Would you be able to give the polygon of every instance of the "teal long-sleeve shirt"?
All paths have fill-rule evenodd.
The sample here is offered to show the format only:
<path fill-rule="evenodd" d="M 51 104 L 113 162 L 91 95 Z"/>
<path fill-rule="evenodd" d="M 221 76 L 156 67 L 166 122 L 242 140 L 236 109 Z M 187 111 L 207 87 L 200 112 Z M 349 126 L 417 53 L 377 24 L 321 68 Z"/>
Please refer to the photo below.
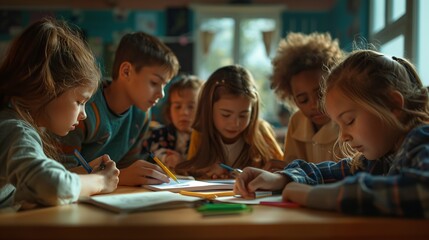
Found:
<path fill-rule="evenodd" d="M 76 129 L 61 139 L 62 147 L 65 154 L 65 158 L 64 165 L 68 168 L 77 167 L 78 163 L 74 157 L 73 153 L 74 149 L 79 150 L 84 158 L 89 162 L 105 154 L 109 155 L 111 159 L 117 163 L 118 168 L 127 167 L 136 160 L 142 158 L 141 151 L 141 144 L 144 134 L 148 131 L 150 120 L 150 112 L 147 113 L 132 105 L 125 113 L 118 115 L 112 112 L 109 108 L 103 94 L 103 88 L 99 88 L 92 98 L 88 102 L 85 109 L 87 116 L 85 120 L 80 122 Z"/>
<path fill-rule="evenodd" d="M 282 172 L 296 182 L 314 185 L 308 196 L 307 205 L 312 208 L 331 210 L 335 210 L 346 213 L 362 215 L 383 215 L 407 217 L 418 217 L 429 218 L 429 125 L 423 125 L 410 131 L 404 140 L 401 147 L 396 153 L 385 156 L 377 160 L 368 160 L 363 157 L 361 159 L 363 168 L 352 173 L 350 169 L 350 158 L 343 159 L 338 162 L 327 161 L 317 164 L 310 163 L 300 160 L 296 160 L 287 166 Z"/>

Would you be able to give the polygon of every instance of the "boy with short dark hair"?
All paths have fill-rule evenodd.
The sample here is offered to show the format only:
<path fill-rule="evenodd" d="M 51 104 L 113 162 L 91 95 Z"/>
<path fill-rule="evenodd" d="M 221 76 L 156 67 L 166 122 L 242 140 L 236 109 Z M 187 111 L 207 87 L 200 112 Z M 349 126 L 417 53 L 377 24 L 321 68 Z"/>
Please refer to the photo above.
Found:
<path fill-rule="evenodd" d="M 70 168 L 79 166 L 73 157 L 73 150 L 78 149 L 86 159 L 91 160 L 107 153 L 114 160 L 121 171 L 119 185 L 126 185 L 157 184 L 170 181 L 159 167 L 142 159 L 141 153 L 141 142 L 149 126 L 150 120 L 150 108 L 156 104 L 158 100 L 164 96 L 164 87 L 173 76 L 177 74 L 179 67 L 178 59 L 171 50 L 157 38 L 141 32 L 127 34 L 122 38 L 116 51 L 112 74 L 112 81 L 107 83 L 97 91 L 93 98 L 89 101 L 86 107 L 87 118 L 77 126 L 76 130 L 62 139 L 62 148 L 66 156 L 65 165 Z M 76 172 L 80 172 L 84 170 L 80 167 L 71 169 Z"/>

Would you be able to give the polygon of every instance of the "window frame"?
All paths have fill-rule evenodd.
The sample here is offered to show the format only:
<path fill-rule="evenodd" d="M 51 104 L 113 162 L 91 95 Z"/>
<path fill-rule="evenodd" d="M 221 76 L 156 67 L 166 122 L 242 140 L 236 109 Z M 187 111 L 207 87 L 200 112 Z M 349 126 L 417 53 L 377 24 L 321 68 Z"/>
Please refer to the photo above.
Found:
<path fill-rule="evenodd" d="M 194 69 L 198 72 L 200 60 L 203 56 L 202 45 L 198 29 L 204 19 L 211 18 L 232 18 L 236 21 L 233 46 L 234 50 L 233 55 L 234 62 L 240 64 L 240 55 L 238 46 L 240 41 L 239 24 L 242 19 L 253 18 L 271 18 L 275 20 L 276 24 L 276 30 L 273 37 L 273 43 L 278 43 L 280 40 L 280 34 L 282 27 L 281 15 L 285 9 L 285 5 L 237 5 L 233 6 L 229 5 L 222 6 L 216 5 L 201 5 L 195 4 L 190 6 L 195 15 L 194 26 L 196 30 L 194 32 L 195 45 L 194 54 Z"/>
<path fill-rule="evenodd" d="M 417 65 L 418 65 L 418 48 L 417 35 L 418 31 L 417 26 L 418 13 L 417 8 L 418 3 L 414 1 L 405 0 L 406 4 L 406 9 L 404 15 L 393 21 L 393 0 L 383 0 L 385 3 L 384 27 L 378 31 L 374 32 L 374 20 L 375 12 L 374 8 L 375 0 L 372 0 L 370 6 L 369 29 L 369 37 L 370 43 L 376 43 L 380 44 L 380 46 L 385 44 L 399 36 L 402 35 L 404 36 L 404 57 Z M 382 0 L 376 0 L 381 2 Z"/>
<path fill-rule="evenodd" d="M 197 76 L 200 73 L 201 61 L 204 57 L 201 35 L 199 33 L 199 28 L 205 19 L 218 18 L 231 18 L 235 20 L 233 50 L 232 54 L 234 63 L 244 65 L 240 58 L 240 50 L 239 46 L 240 42 L 240 29 L 239 29 L 241 21 L 251 18 L 269 18 L 275 21 L 276 25 L 272 40 L 271 51 L 269 58 L 271 62 L 281 38 L 281 35 L 283 27 L 282 16 L 287 6 L 283 5 L 226 5 L 222 6 L 216 5 L 200 5 L 196 4 L 190 6 L 194 13 L 194 38 L 195 42 L 194 49 L 194 71 Z M 277 121 L 275 109 L 271 109 L 271 107 L 265 105 L 262 107 L 266 108 L 266 112 L 265 112 L 259 116 L 268 121 Z M 274 99 L 261 99 L 261 102 L 271 102 L 275 105 L 279 102 L 273 92 L 271 93 Z M 268 82 L 270 76 L 266 76 Z M 272 74 L 272 67 L 270 70 Z"/>

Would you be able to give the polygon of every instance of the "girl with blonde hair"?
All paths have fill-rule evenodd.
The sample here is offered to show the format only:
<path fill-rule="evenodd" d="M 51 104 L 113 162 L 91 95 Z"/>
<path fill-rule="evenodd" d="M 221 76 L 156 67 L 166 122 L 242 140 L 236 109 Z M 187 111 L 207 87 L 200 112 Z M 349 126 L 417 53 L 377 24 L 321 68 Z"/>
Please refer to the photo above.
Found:
<path fill-rule="evenodd" d="M 257 169 L 246 168 L 237 181 L 235 187 L 235 192 L 246 197 L 251 197 L 256 189 L 283 190 L 283 199 L 293 201 L 307 207 L 363 215 L 385 215 L 407 217 L 420 217 L 429 218 L 429 132 L 429 107 L 428 90 L 423 85 L 413 65 L 405 59 L 389 56 L 370 50 L 359 50 L 354 52 L 335 68 L 323 84 L 323 103 L 327 113 L 340 127 L 339 141 L 347 148 L 344 154 L 350 156 L 337 162 L 329 161 L 314 164 L 299 160 L 294 161 L 282 171 L 274 174 Z"/>

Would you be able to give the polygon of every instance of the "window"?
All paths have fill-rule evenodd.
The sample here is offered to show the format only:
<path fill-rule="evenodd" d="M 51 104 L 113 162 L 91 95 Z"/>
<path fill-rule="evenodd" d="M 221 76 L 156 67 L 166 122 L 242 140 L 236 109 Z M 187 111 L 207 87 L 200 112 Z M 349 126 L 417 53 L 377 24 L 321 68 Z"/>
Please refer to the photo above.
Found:
<path fill-rule="evenodd" d="M 381 45 L 379 50 L 384 53 L 388 53 L 389 55 L 403 58 L 404 56 L 404 34 L 403 36 L 402 34 L 398 36 L 382 45 Z"/>
<path fill-rule="evenodd" d="M 429 7 L 429 1 L 419 0 L 417 27 L 418 31 L 416 60 L 417 66 L 419 73 L 425 84 L 425 85 L 429 85 L 429 67 L 427 63 L 429 56 L 429 44 L 428 46 L 429 38 L 429 29 L 428 25 L 429 21 L 429 13 L 428 15 Z"/>
<path fill-rule="evenodd" d="M 255 79 L 256 84 L 261 97 L 261 117 L 269 121 L 276 119 L 277 101 L 271 88 L 269 79 L 272 73 L 271 57 L 273 56 L 280 38 L 281 22 L 281 13 L 284 9 L 283 6 L 217 6 L 195 5 L 192 7 L 195 13 L 195 60 L 195 74 L 202 79 L 206 79 L 217 69 L 225 65 L 238 64 L 242 65 L 250 71 Z"/>
<path fill-rule="evenodd" d="M 375 0 L 371 1 L 370 22 L 370 42 L 378 45 L 380 51 L 389 55 L 407 58 L 415 65 L 422 80 L 424 85 L 429 85 L 429 71 L 428 67 L 423 65 L 428 61 L 424 58 L 429 55 L 429 47 L 425 43 L 429 42 L 429 31 L 423 23 L 429 22 L 429 17 L 427 13 L 429 10 L 429 2 L 421 0 Z"/>

